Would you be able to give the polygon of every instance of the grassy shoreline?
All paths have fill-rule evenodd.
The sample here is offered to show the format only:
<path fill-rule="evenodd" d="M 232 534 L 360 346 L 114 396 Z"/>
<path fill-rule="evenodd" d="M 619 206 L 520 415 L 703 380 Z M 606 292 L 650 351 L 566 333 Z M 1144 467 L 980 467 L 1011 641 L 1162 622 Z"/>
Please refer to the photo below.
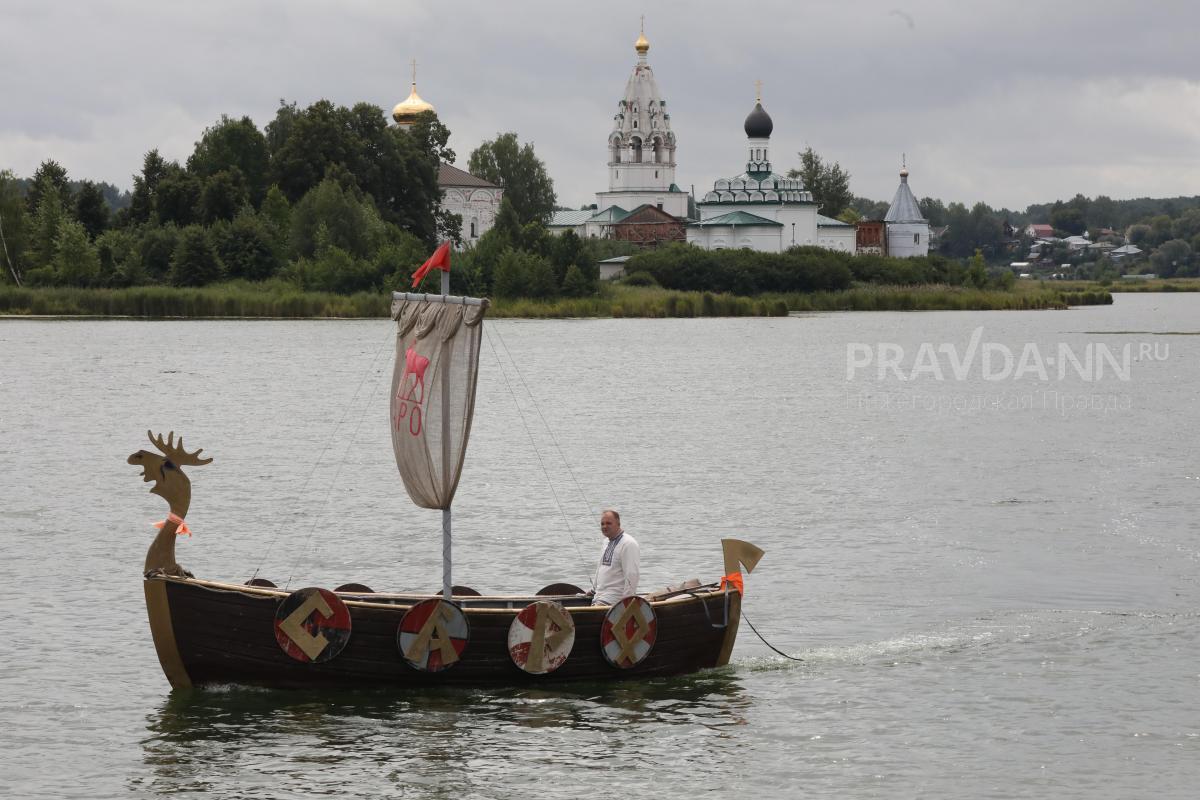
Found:
<path fill-rule="evenodd" d="M 1054 281 L 1053 285 L 1058 286 L 1067 291 L 1106 291 L 1116 293 L 1134 293 L 1157 292 L 1169 293 L 1178 292 L 1200 292 L 1200 278 L 1157 278 L 1155 279 L 1124 279 L 1112 281 L 1107 285 L 1101 282 L 1086 280 L 1072 280 Z M 1033 281 L 1022 281 L 1022 283 L 1033 283 Z"/>
<path fill-rule="evenodd" d="M 1061 309 L 1074 305 L 1111 304 L 1113 296 L 1099 287 L 1021 285 L 1012 291 L 971 289 L 941 285 L 907 286 L 859 285 L 843 291 L 796 294 L 768 294 L 750 297 L 708 293 L 671 291 L 655 287 L 604 286 L 600 296 L 551 300 L 494 299 L 489 316 L 501 318 L 603 318 L 607 317 L 678 318 L 705 316 L 784 316 L 795 311 L 877 311 Z M 239 282 L 192 289 L 152 286 L 121 289 L 23 288 L 0 286 L 0 316 L 115 317 L 154 319 L 175 318 L 384 318 L 389 315 L 390 299 L 386 294 L 364 293 L 349 295 L 301 291 L 275 283 L 257 284 Z"/>

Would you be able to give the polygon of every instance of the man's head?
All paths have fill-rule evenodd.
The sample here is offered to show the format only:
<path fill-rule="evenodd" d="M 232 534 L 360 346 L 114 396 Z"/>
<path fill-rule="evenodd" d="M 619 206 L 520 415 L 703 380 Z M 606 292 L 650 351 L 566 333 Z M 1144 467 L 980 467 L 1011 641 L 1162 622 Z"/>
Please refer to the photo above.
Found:
<path fill-rule="evenodd" d="M 614 510 L 609 509 L 604 511 L 601 516 L 600 525 L 602 534 L 610 540 L 615 538 L 622 532 L 619 513 Z"/>

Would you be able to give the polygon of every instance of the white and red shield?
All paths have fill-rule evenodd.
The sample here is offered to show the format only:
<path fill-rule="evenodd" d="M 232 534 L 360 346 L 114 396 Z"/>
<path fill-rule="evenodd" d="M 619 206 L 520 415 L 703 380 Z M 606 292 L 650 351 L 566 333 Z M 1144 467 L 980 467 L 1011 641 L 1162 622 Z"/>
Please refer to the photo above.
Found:
<path fill-rule="evenodd" d="M 425 672 L 439 672 L 457 664 L 469 641 L 470 632 L 468 621 L 459 607 L 444 600 L 434 598 L 417 603 L 403 616 L 397 631 L 397 642 L 401 655 L 415 669 Z"/>
<path fill-rule="evenodd" d="M 630 596 L 615 603 L 606 615 L 601 631 L 601 644 L 605 659 L 615 667 L 626 669 L 634 667 L 648 656 L 656 640 L 657 630 L 656 616 L 650 604 L 642 597 Z"/>
<path fill-rule="evenodd" d="M 550 673 L 560 667 L 569 656 L 575 642 L 575 627 L 572 617 L 560 603 L 544 600 L 532 603 L 525 607 L 511 623 L 508 638 L 508 649 L 512 661 L 525 672 L 538 675 Z"/>

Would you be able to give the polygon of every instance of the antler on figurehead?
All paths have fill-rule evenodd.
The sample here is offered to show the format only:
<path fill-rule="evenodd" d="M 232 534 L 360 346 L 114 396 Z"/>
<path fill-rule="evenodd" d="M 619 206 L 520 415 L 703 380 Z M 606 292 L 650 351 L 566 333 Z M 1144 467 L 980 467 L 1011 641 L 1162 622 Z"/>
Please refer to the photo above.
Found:
<path fill-rule="evenodd" d="M 148 551 L 144 569 L 147 573 L 158 568 L 169 574 L 181 575 L 186 573 L 175 561 L 174 542 L 177 531 L 187 531 L 182 521 L 190 508 L 191 494 L 190 481 L 180 467 L 210 464 L 213 458 L 201 458 L 202 448 L 190 453 L 185 450 L 182 436 L 176 441 L 172 430 L 166 439 L 147 430 L 148 439 L 162 455 L 142 449 L 128 457 L 126 462 L 143 467 L 143 481 L 153 483 L 151 493 L 161 496 L 169 503 L 170 511 Z"/>
<path fill-rule="evenodd" d="M 147 434 L 151 442 L 161 452 L 176 466 L 185 466 L 204 465 L 212 462 L 213 458 L 201 458 L 200 453 L 204 452 L 202 447 L 191 453 L 185 452 L 182 434 L 175 443 L 173 431 L 170 431 L 166 440 L 160 434 L 156 436 L 148 429 Z"/>

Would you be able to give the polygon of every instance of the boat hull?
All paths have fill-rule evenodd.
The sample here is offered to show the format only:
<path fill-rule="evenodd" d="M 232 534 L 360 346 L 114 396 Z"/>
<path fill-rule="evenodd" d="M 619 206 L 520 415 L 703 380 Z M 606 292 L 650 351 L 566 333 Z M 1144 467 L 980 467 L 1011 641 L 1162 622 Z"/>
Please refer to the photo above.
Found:
<path fill-rule="evenodd" d="M 287 655 L 275 639 L 275 614 L 288 593 L 283 591 L 154 574 L 146 579 L 146 593 L 156 647 L 164 671 L 174 688 L 234 683 L 281 688 L 458 685 L 513 685 L 568 681 L 612 681 L 678 675 L 727 663 L 740 613 L 739 593 L 707 587 L 649 603 L 657 621 L 656 638 L 650 651 L 635 667 L 617 668 L 605 660 L 600 637 L 607 607 L 578 606 L 578 599 L 562 598 L 575 626 L 575 641 L 567 660 L 556 670 L 543 676 L 526 673 L 511 660 L 508 648 L 510 625 L 526 604 L 545 598 L 527 597 L 457 598 L 470 626 L 470 639 L 458 662 L 438 673 L 423 672 L 409 665 L 397 647 L 397 629 L 404 614 L 425 596 L 338 594 L 349 610 L 352 630 L 348 642 L 337 656 L 321 663 L 301 662 Z"/>

